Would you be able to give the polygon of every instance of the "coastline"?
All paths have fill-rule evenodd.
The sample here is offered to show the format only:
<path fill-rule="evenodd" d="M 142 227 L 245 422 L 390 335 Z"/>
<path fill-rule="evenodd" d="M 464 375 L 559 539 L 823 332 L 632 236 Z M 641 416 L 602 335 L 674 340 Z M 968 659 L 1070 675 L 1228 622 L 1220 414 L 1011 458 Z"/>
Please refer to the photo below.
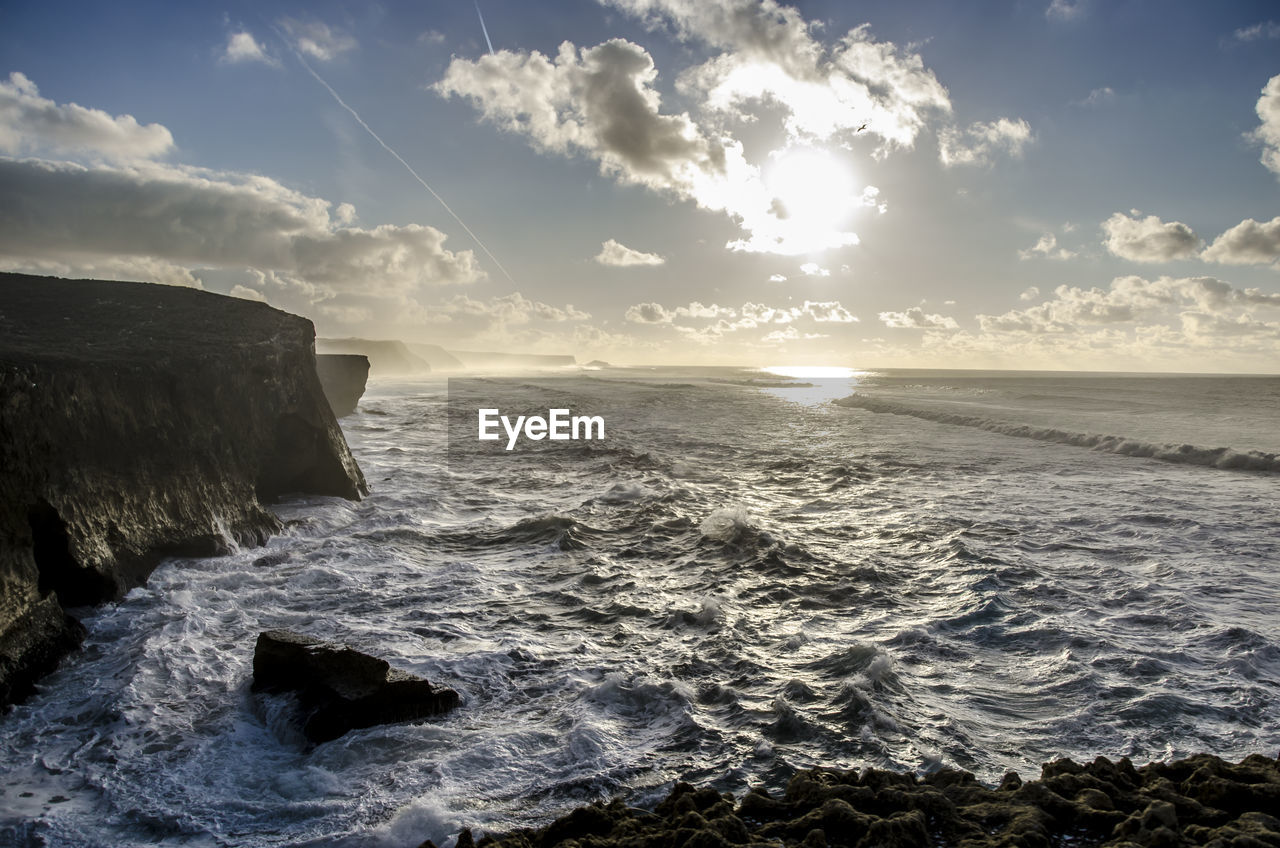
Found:
<path fill-rule="evenodd" d="M 920 848 L 930 846 L 1037 848 L 1064 845 L 1111 846 L 1280 846 L 1280 760 L 1254 754 L 1234 764 L 1209 754 L 1197 754 L 1185 759 L 1136 767 L 1126 758 L 1113 762 L 1101 756 L 1084 765 L 1065 759 L 1045 764 L 1038 779 L 1025 782 L 1011 771 L 995 789 L 979 784 L 969 772 L 945 768 L 922 777 L 870 768 L 860 772 L 818 768 L 797 772 L 780 798 L 754 788 L 737 801 L 730 795 L 680 782 L 651 812 L 629 808 L 619 800 L 580 807 L 541 828 L 485 837 L 476 842 L 468 829 L 459 834 L 454 848 L 554 848 L 657 848 L 664 845 L 703 848 L 749 845 L 781 845 L 793 848 L 844 846 L 851 848 Z M 429 839 L 420 848 L 435 846 Z"/>

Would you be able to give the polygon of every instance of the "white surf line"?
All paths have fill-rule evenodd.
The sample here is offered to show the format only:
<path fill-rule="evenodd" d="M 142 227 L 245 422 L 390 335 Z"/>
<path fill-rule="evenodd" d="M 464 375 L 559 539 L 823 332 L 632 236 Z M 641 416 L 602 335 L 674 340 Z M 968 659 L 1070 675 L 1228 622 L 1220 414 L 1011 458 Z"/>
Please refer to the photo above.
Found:
<path fill-rule="evenodd" d="M 494 55 L 495 52 L 491 41 L 477 0 L 475 0 L 475 6 L 479 20 L 490 54 Z"/>
<path fill-rule="evenodd" d="M 437 192 L 417 173 L 415 169 L 380 137 L 361 117 L 311 66 L 297 49 L 273 26 L 277 36 L 294 55 L 311 76 L 327 90 L 340 106 L 344 108 L 380 146 L 393 156 L 443 207 L 485 253 L 509 281 L 514 285 L 514 279 L 497 258 Z"/>

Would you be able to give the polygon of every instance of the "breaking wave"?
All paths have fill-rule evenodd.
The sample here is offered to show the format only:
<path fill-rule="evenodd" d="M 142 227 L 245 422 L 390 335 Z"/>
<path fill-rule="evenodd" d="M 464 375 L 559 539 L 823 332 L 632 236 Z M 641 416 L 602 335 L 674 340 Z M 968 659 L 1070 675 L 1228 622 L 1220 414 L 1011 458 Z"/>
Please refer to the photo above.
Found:
<path fill-rule="evenodd" d="M 855 394 L 834 402 L 841 406 L 863 409 L 871 412 L 914 417 L 939 423 L 976 428 L 1004 435 L 1087 448 L 1097 451 L 1135 457 L 1156 459 L 1167 462 L 1232 470 L 1280 473 L 1280 455 L 1258 451 L 1238 451 L 1229 447 L 1207 447 L 1188 444 L 1170 444 L 1154 443 L 1116 435 L 1080 433 L 964 414 L 912 406 Z"/>

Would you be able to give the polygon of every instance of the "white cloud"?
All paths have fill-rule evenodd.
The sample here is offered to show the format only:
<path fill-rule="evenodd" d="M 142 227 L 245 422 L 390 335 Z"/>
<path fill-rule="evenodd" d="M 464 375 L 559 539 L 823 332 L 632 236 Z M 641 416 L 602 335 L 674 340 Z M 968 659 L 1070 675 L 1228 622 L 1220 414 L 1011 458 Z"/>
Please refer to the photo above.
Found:
<path fill-rule="evenodd" d="M 336 226 L 326 201 L 294 191 L 267 177 L 153 163 L 87 167 L 71 163 L 0 158 L 0 206 L 22 212 L 10 216 L 0 231 L 0 255 L 11 261 L 149 261 L 210 268 L 271 270 L 304 281 L 311 291 L 296 287 L 292 291 L 315 302 L 344 291 L 365 294 L 403 293 L 418 287 L 469 283 L 484 276 L 470 251 L 449 251 L 444 247 L 445 235 L 432 227 L 383 225 L 369 230 Z"/>
<path fill-rule="evenodd" d="M 234 297 L 266 303 L 266 296 L 261 292 L 252 288 L 238 284 L 235 284 L 230 290 L 229 294 Z"/>
<path fill-rule="evenodd" d="M 439 323 L 470 324 L 473 331 L 488 332 L 497 327 L 507 327 L 528 324 L 535 321 L 556 323 L 588 320 L 591 315 L 570 305 L 559 307 L 528 299 L 517 291 L 508 295 L 479 300 L 463 295 L 456 295 L 436 305 L 424 307 L 428 321 Z"/>
<path fill-rule="evenodd" d="M 1105 245 L 1113 255 L 1136 262 L 1164 262 L 1192 257 L 1199 248 L 1200 240 L 1188 226 L 1180 222 L 1164 222 L 1155 215 L 1139 218 L 1140 211 L 1131 209 L 1132 218 L 1120 212 L 1114 214 L 1102 224 L 1106 237 Z"/>
<path fill-rule="evenodd" d="M 831 273 L 829 269 L 820 266 L 814 262 L 802 263 L 800 267 L 801 272 L 807 276 L 829 277 Z"/>
<path fill-rule="evenodd" d="M 1280 75 L 1275 75 L 1267 82 L 1256 105 L 1256 111 L 1262 123 L 1249 136 L 1263 145 L 1262 164 L 1280 177 Z"/>
<path fill-rule="evenodd" d="M 1116 98 L 1116 92 L 1109 86 L 1094 88 L 1078 105 L 1089 107 L 1095 107 L 1114 102 Z"/>
<path fill-rule="evenodd" d="M 1266 21 L 1248 27 L 1236 29 L 1232 35 L 1238 42 L 1250 42 L 1264 40 L 1280 39 L 1280 25 L 1272 21 Z"/>
<path fill-rule="evenodd" d="M 631 306 L 626 310 L 625 317 L 628 322 L 647 324 L 670 323 L 674 316 L 661 305 L 655 302 L 647 302 Z"/>
<path fill-rule="evenodd" d="M 1026 144 L 1033 140 L 1029 124 L 1023 119 L 1000 118 L 991 122 L 977 122 L 962 130 L 954 127 L 945 127 L 938 131 L 939 159 L 946 168 L 957 165 L 988 165 L 997 153 L 1003 152 L 1014 157 L 1020 157 Z"/>
<path fill-rule="evenodd" d="M 665 264 L 665 258 L 657 254 L 641 252 L 625 246 L 613 239 L 602 242 L 602 250 L 593 258 L 596 262 L 602 265 L 617 267 L 652 266 L 659 266 Z"/>
<path fill-rule="evenodd" d="M 888 328 L 903 329 L 952 330 L 959 330 L 959 325 L 952 317 L 935 314 L 926 314 L 921 307 L 913 307 L 901 312 L 881 312 L 878 317 Z"/>
<path fill-rule="evenodd" d="M 306 21 L 294 18 L 283 18 L 280 23 L 298 51 L 320 61 L 329 61 L 357 47 L 356 40 L 341 30 L 315 20 Z"/>
<path fill-rule="evenodd" d="M 1221 234 L 1200 256 L 1207 261 L 1237 265 L 1280 263 L 1280 215 L 1268 222 L 1259 222 L 1253 219 L 1247 219 Z"/>
<path fill-rule="evenodd" d="M 273 66 L 279 66 L 279 61 L 268 55 L 260 43 L 247 30 L 229 34 L 228 42 L 221 57 L 223 61 L 230 63 L 258 62 Z"/>
<path fill-rule="evenodd" d="M 1039 257 L 1062 261 L 1076 257 L 1075 253 L 1059 246 L 1053 233 L 1045 233 L 1038 240 L 1036 244 L 1029 248 L 1018 251 L 1019 259 L 1026 260 Z"/>
<path fill-rule="evenodd" d="M 1045 13 L 1046 17 L 1051 20 L 1064 21 L 1072 21 L 1082 18 L 1085 13 L 1085 0 L 1052 0 Z"/>
<path fill-rule="evenodd" d="M 171 151 L 174 139 L 168 129 L 157 123 L 142 125 L 131 115 L 112 116 L 103 110 L 86 108 L 74 103 L 60 105 L 39 95 L 36 85 L 22 73 L 12 72 L 7 81 L 0 80 L 0 150 L 11 154 L 46 151 L 67 154 L 97 155 L 120 160 L 157 157 Z"/>
<path fill-rule="evenodd" d="M 1034 286 L 1030 286 L 1019 295 L 1019 300 L 1026 302 L 1030 302 L 1040 295 L 1040 291 L 1038 287 Z"/>
<path fill-rule="evenodd" d="M 1151 323 L 1187 312 L 1228 317 L 1234 321 L 1251 310 L 1261 308 L 1280 308 L 1280 294 L 1269 294 L 1256 289 L 1239 289 L 1226 282 L 1210 277 L 1173 278 L 1161 277 L 1153 281 L 1135 276 L 1116 277 L 1108 289 L 1059 286 L 1054 292 L 1054 298 L 1042 304 L 1020 310 L 1012 310 L 999 316 L 977 315 L 983 331 L 1042 334 L 1051 333 L 1076 333 L 1085 328 L 1105 325 Z"/>
<path fill-rule="evenodd" d="M 837 301 L 819 302 L 805 301 L 802 311 L 815 321 L 821 323 L 855 323 L 860 320 Z"/>
<path fill-rule="evenodd" d="M 5 255 L 0 251 L 0 270 L 49 276 L 120 281 L 149 282 L 203 289 L 203 281 L 189 269 L 178 264 L 150 257 L 88 256 L 54 258 Z"/>
<path fill-rule="evenodd" d="M 780 283 L 785 282 L 789 279 L 784 274 L 777 273 L 770 275 L 769 282 Z"/>
<path fill-rule="evenodd" d="M 601 172 L 618 180 L 684 199 L 733 218 L 745 235 L 726 244 L 732 250 L 790 255 L 810 254 L 859 243 L 840 213 L 821 221 L 797 221 L 779 208 L 757 165 L 749 162 L 730 125 L 737 120 L 781 120 L 790 147 L 839 137 L 845 143 L 863 135 L 881 140 L 877 155 L 912 145 L 930 115 L 951 110 L 947 93 L 918 55 L 872 38 L 866 26 L 851 30 L 830 49 L 813 39 L 814 27 L 795 10 L 770 0 L 603 0 L 656 26 L 669 26 L 680 39 L 700 41 L 721 52 L 679 75 L 676 87 L 700 108 L 698 121 L 686 113 L 664 113 L 654 83 L 657 73 L 652 57 L 641 46 L 618 38 L 587 49 L 565 42 L 554 56 L 502 51 L 472 61 L 454 58 L 435 90 L 442 95 L 469 98 L 485 119 L 527 138 L 536 149 L 568 156 L 583 154 L 599 164 Z M 860 206 L 886 210 L 875 187 L 849 187 L 848 213 Z"/>

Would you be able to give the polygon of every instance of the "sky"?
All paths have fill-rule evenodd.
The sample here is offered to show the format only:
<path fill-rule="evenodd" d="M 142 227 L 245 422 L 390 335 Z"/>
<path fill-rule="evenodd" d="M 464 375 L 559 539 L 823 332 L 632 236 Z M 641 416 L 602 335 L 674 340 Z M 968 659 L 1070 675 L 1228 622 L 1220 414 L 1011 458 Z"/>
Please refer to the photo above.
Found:
<path fill-rule="evenodd" d="M 266 0 L 253 3 L 6 3 L 0 13 L 0 270 L 188 285 L 265 302 L 313 319 L 321 336 L 406 339 L 456 349 L 564 353 L 621 364 L 710 364 L 1280 373 L 1280 9 L 1273 2 L 1100 0 L 779 3 L 772 0 L 419 0 L 413 3 Z"/>

